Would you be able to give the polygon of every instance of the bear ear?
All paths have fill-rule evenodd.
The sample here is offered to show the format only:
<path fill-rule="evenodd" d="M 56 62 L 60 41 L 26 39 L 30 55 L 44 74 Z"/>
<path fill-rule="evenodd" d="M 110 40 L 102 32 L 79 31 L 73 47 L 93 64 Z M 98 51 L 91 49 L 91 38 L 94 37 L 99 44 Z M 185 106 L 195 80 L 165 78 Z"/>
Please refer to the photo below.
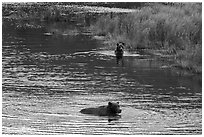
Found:
<path fill-rule="evenodd" d="M 116 103 L 119 104 L 119 102 Z"/>
<path fill-rule="evenodd" d="M 109 101 L 108 105 L 112 105 L 111 101 L 110 103 Z"/>

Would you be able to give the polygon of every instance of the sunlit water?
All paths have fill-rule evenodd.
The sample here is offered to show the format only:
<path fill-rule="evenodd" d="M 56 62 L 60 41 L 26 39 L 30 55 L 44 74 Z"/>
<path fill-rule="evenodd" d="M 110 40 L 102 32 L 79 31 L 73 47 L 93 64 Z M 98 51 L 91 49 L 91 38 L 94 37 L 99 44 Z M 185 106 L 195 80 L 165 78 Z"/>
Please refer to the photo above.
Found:
<path fill-rule="evenodd" d="M 133 53 L 125 52 L 123 63 L 116 64 L 116 60 L 114 56 L 114 51 L 108 50 L 101 50 L 102 45 L 100 41 L 93 38 L 83 26 L 71 25 L 57 23 L 53 24 L 40 24 L 41 27 L 30 28 L 16 27 L 15 22 L 11 22 L 3 21 L 2 67 L 2 87 L 3 91 L 2 96 L 2 133 L 5 134 L 104 134 L 129 134 L 133 135 L 142 134 L 202 134 L 202 100 L 201 77 L 171 68 L 166 60 L 139 53 Z M 119 101 L 122 109 L 121 117 L 103 117 L 81 114 L 79 111 L 83 108 L 99 106 L 108 104 L 109 100 L 115 102 Z M 52 31 L 56 33 L 48 33 Z"/>

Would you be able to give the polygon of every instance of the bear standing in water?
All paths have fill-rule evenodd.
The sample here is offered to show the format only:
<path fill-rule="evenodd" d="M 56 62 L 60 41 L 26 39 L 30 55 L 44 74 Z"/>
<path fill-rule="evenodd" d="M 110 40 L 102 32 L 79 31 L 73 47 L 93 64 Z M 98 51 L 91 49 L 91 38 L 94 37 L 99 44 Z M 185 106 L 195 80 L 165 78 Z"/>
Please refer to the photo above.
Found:
<path fill-rule="evenodd" d="M 120 110 L 119 102 L 115 103 L 109 102 L 107 106 L 102 106 L 95 108 L 86 108 L 81 110 L 80 112 L 84 114 L 89 114 L 101 116 L 115 116 L 119 114 L 120 112 L 121 114 L 121 108 Z"/>
<path fill-rule="evenodd" d="M 123 52 L 125 44 L 126 43 L 120 42 L 119 43 L 118 42 L 115 50 L 116 60 L 118 65 L 120 59 L 121 61 L 122 59 L 122 64 L 123 62 L 123 58 L 124 50 Z"/>

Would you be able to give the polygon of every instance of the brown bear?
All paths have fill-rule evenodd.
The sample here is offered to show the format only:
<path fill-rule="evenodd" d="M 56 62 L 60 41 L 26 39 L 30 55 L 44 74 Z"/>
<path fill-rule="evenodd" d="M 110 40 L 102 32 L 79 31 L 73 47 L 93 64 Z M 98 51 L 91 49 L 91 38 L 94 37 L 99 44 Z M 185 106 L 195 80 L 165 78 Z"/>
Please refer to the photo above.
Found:
<path fill-rule="evenodd" d="M 119 102 L 115 103 L 109 102 L 107 106 L 102 106 L 95 108 L 86 108 L 81 110 L 80 112 L 84 114 L 89 114 L 101 116 L 115 116 L 119 114 L 119 112 L 120 114 L 122 110 L 120 109 Z"/>
<path fill-rule="evenodd" d="M 126 43 L 120 42 L 118 43 L 117 44 L 117 48 L 116 46 L 115 52 L 117 64 L 119 63 L 119 59 L 120 60 L 124 61 L 121 59 L 123 58 L 124 50 L 123 52 L 125 44 Z"/>
<path fill-rule="evenodd" d="M 123 52 L 125 44 L 126 43 L 120 42 L 119 43 L 118 42 L 115 50 L 115 53 L 116 57 L 121 57 L 122 58 L 124 51 Z"/>

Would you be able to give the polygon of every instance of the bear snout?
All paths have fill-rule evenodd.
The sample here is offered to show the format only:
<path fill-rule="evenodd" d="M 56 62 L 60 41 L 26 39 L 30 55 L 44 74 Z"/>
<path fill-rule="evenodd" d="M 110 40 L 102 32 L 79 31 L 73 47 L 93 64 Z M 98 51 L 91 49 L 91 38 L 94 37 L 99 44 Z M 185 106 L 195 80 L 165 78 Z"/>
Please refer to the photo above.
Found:
<path fill-rule="evenodd" d="M 121 113 L 122 111 L 123 110 L 119 109 L 118 113 Z"/>

